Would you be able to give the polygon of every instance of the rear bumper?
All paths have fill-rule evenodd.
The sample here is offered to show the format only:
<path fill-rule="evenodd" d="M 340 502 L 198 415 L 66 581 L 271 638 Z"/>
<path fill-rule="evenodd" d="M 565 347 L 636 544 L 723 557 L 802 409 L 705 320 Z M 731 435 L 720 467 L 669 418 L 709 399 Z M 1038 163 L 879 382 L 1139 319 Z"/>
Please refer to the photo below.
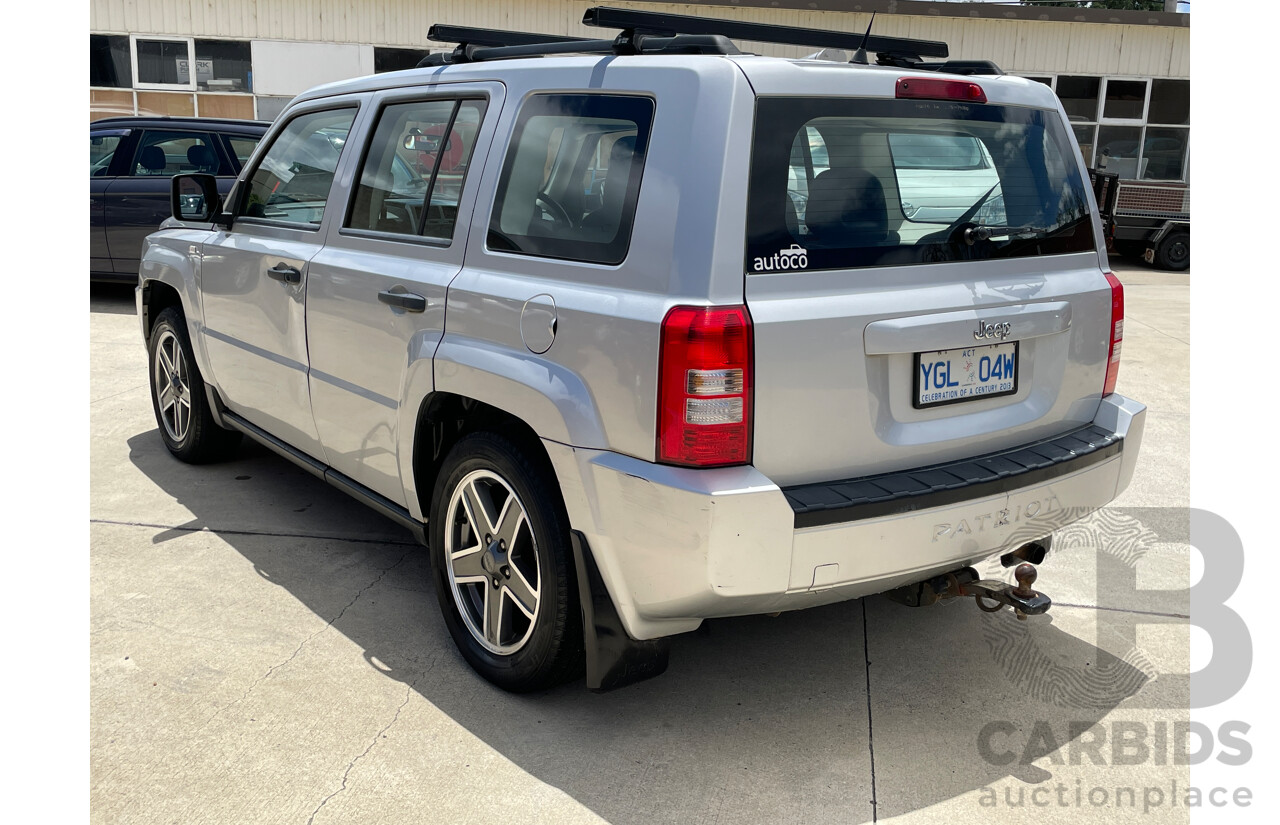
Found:
<path fill-rule="evenodd" d="M 1145 417 L 1144 406 L 1116 394 L 1103 398 L 1092 427 L 1067 436 L 944 467 L 783 490 L 751 466 L 699 471 L 658 465 L 609 452 L 580 450 L 544 441 L 559 478 L 571 524 L 585 536 L 628 633 L 635 639 L 650 639 L 695 629 L 705 618 L 801 609 L 880 592 L 979 561 L 1055 531 L 1106 505 L 1129 484 L 1137 460 Z"/>

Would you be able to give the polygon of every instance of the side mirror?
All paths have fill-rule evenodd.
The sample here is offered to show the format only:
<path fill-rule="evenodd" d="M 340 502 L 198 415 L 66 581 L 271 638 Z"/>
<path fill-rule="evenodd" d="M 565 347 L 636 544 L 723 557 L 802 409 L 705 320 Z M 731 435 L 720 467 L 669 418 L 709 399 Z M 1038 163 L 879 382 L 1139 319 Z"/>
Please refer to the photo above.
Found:
<path fill-rule="evenodd" d="M 216 177 L 208 174 L 181 174 L 172 177 L 171 200 L 172 217 L 180 221 L 201 223 L 212 222 L 222 211 L 222 199 L 218 192 Z"/>

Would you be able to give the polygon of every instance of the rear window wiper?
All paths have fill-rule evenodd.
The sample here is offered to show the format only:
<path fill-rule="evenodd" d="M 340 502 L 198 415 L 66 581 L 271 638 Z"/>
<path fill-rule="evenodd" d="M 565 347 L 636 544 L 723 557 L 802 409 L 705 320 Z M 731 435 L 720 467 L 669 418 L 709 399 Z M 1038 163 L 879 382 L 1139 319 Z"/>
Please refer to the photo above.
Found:
<path fill-rule="evenodd" d="M 1047 231 L 1047 227 L 1025 225 L 1021 226 L 1007 226 L 985 225 L 980 224 L 965 228 L 963 232 L 963 238 L 966 244 L 972 246 L 979 242 L 988 240 L 993 237 L 1011 237 L 1029 234 L 1039 234 Z"/>

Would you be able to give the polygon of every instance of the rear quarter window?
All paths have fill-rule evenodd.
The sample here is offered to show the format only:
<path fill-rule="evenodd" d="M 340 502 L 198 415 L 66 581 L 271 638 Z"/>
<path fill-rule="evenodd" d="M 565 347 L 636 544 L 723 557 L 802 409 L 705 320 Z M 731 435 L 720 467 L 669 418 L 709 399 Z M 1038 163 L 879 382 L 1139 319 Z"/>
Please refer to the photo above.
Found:
<path fill-rule="evenodd" d="M 639 96 L 592 94 L 551 94 L 531 96 L 523 105 L 506 155 L 486 241 L 491 250 L 604 264 L 617 264 L 626 258 L 654 111 L 653 100 Z"/>

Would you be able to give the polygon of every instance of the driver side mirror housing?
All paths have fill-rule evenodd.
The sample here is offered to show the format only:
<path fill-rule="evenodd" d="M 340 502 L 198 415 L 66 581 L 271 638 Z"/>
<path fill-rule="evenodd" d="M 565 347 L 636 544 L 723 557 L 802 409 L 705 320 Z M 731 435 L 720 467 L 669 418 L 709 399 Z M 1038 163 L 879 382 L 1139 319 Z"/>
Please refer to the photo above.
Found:
<path fill-rule="evenodd" d="M 217 180 L 213 175 L 200 173 L 179 174 L 172 178 L 171 191 L 171 209 L 173 218 L 180 221 L 202 223 L 215 222 L 221 217 L 223 202 L 217 187 Z"/>

